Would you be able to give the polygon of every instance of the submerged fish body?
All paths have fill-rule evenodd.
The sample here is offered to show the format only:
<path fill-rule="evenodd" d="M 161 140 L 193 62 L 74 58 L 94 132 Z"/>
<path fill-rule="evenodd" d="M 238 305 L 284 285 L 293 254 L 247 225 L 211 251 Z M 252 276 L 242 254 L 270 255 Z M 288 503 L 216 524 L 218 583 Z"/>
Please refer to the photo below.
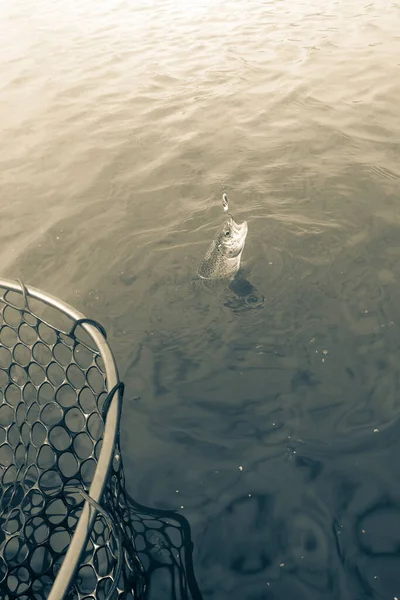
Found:
<path fill-rule="evenodd" d="M 199 268 L 198 275 L 204 279 L 211 279 L 228 278 L 234 276 L 240 267 L 240 262 L 248 230 L 248 226 L 246 221 L 239 224 L 235 222 L 233 218 L 229 217 L 224 222 L 218 231 L 216 237 L 212 242 Z"/>

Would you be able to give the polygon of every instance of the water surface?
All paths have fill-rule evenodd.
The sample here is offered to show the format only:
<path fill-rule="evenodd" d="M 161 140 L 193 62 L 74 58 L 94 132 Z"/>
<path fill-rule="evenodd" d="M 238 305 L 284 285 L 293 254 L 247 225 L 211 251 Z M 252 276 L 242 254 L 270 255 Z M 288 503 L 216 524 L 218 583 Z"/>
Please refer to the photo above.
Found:
<path fill-rule="evenodd" d="M 82 2 L 0 0 L 0 260 L 2 276 L 17 277 L 64 299 L 105 326 L 127 389 L 122 424 L 122 448 L 130 493 L 142 504 L 179 509 L 192 522 L 195 569 L 205 600 L 323 599 L 336 600 L 392 599 L 400 595 L 398 568 L 400 537 L 399 433 L 400 213 L 400 5 L 396 2 L 275 0 L 268 2 L 205 0 L 200 2 L 157 0 Z M 266 300 L 253 306 L 223 286 L 205 286 L 196 279 L 196 269 L 223 216 L 220 199 L 226 190 L 235 219 L 248 221 L 249 233 L 243 257 L 243 275 Z"/>

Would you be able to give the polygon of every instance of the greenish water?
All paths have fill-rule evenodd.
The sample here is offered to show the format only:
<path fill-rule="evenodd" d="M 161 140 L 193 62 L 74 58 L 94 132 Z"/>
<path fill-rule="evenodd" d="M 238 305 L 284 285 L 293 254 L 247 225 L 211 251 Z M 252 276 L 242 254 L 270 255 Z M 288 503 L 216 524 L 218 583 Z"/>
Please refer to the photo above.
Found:
<path fill-rule="evenodd" d="M 192 524 L 195 570 L 205 600 L 316 599 L 360 600 L 400 598 L 399 556 L 400 538 L 399 432 L 400 274 L 400 6 L 398 2 L 335 1 L 180 1 L 36 1 L 0 1 L 0 275 L 20 279 L 66 300 L 105 326 L 127 389 L 122 422 L 122 447 L 129 492 L 143 504 L 179 509 Z M 196 270 L 222 218 L 221 192 L 227 191 L 235 219 L 248 221 L 249 231 L 243 257 L 243 275 L 266 301 L 252 305 L 223 286 L 206 286 L 196 278 Z"/>

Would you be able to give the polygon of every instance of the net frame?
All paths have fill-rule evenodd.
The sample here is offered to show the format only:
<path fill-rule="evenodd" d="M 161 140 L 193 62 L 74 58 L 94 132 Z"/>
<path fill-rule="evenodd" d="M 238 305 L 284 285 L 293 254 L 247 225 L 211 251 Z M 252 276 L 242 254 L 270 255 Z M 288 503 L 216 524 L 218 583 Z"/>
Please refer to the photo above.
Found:
<path fill-rule="evenodd" d="M 104 329 L 94 321 L 86 318 L 81 312 L 56 297 L 31 286 L 26 286 L 21 282 L 0 278 L 0 290 L 5 294 L 12 292 L 18 293 L 23 296 L 26 313 L 34 314 L 29 307 L 29 298 L 37 300 L 47 306 L 57 310 L 71 320 L 73 326 L 70 332 L 64 332 L 71 336 L 79 325 L 93 342 L 103 361 L 105 372 L 105 382 L 109 403 L 106 414 L 101 448 L 96 467 L 88 493 L 80 492 L 84 498 L 85 502 L 69 546 L 52 586 L 48 600 L 63 600 L 70 587 L 91 533 L 96 516 L 101 508 L 100 504 L 114 456 L 115 450 L 118 440 L 119 422 L 122 400 L 122 386 L 120 382 L 116 363 L 111 350 L 107 342 Z M 43 318 L 42 323 L 47 324 Z"/>
<path fill-rule="evenodd" d="M 174 510 L 151 508 L 138 503 L 126 493 L 124 472 L 119 440 L 119 429 L 124 386 L 119 379 L 117 367 L 103 327 L 63 301 L 34 287 L 27 287 L 23 283 L 0 278 L 0 591 L 2 600 L 141 600 L 152 597 L 176 600 L 203 600 L 194 572 L 192 558 L 193 547 L 190 525 L 186 518 Z M 85 460 L 74 444 L 81 434 L 93 443 L 88 455 L 96 467 L 83 472 Z M 64 473 L 59 457 L 71 447 L 77 458 L 76 476 Z M 58 528 L 69 541 L 61 548 L 50 548 L 52 535 Z M 67 381 L 76 388 L 69 405 L 58 394 Z M 63 429 L 70 441 L 65 446 L 54 443 L 52 436 L 56 428 Z M 48 308 L 67 319 L 68 327 L 62 327 L 46 317 Z M 44 410 L 55 405 L 63 417 L 53 422 L 44 417 Z M 48 554 L 41 556 L 37 570 L 32 565 L 37 543 Z M 74 384 L 68 374 L 71 366 L 81 373 L 84 382 Z M 48 478 L 42 484 L 41 477 L 58 471 L 62 474 L 58 487 Z M 90 361 L 85 367 L 78 360 L 75 352 L 86 348 Z M 96 389 L 87 374 L 96 367 L 101 386 Z M 81 391 L 92 388 L 92 405 L 82 402 Z M 74 411 L 82 416 L 80 427 L 73 426 L 68 416 Z M 94 434 L 89 421 L 95 414 L 103 426 Z M 50 367 L 58 364 L 62 376 L 57 383 L 50 373 Z M 42 449 L 53 451 L 55 461 L 41 460 Z M 43 381 L 39 383 L 30 368 L 42 366 Z M 69 345 L 69 358 L 63 360 L 56 349 Z M 55 341 L 46 340 L 41 329 L 42 325 L 55 335 Z M 25 326 L 38 338 L 28 341 L 21 331 Z M 47 351 L 47 359 L 41 360 L 36 350 L 40 346 Z M 63 510 L 47 510 L 57 501 L 64 502 Z M 47 433 L 38 439 L 34 432 L 38 425 Z M 17 350 L 23 348 L 29 357 L 22 360 Z M 81 331 L 90 339 L 89 346 L 81 340 Z M 9 294 L 17 294 L 18 302 L 8 299 Z M 42 395 L 41 390 L 46 384 L 49 389 Z"/>

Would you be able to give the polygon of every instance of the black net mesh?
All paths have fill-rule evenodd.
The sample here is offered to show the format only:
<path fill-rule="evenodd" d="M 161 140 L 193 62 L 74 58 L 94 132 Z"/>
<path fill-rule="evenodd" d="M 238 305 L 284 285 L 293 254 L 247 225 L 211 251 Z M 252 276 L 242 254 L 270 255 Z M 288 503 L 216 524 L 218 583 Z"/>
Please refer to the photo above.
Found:
<path fill-rule="evenodd" d="M 136 560 L 145 574 L 145 597 L 149 600 L 202 600 L 202 596 L 198 587 L 193 568 L 192 559 L 192 551 L 193 547 L 189 523 L 184 517 L 175 511 L 159 510 L 141 505 L 134 501 L 125 491 L 122 464 L 117 453 L 111 478 L 111 484 L 107 489 L 104 498 L 104 505 L 108 510 L 110 514 L 117 516 L 122 528 L 122 536 L 125 555 Z M 129 596 L 120 595 L 121 599 Z M 138 595 L 133 597 L 142 598 Z"/>
<path fill-rule="evenodd" d="M 48 598 L 86 504 L 94 514 L 93 526 L 84 541 L 82 555 L 75 557 L 76 567 L 65 597 L 69 600 L 103 600 L 138 599 L 150 597 L 177 600 L 197 600 L 201 598 L 192 569 L 190 529 L 186 519 L 174 512 L 155 510 L 137 504 L 126 494 L 118 435 L 100 506 L 90 498 L 89 492 L 99 461 L 109 404 L 118 387 L 110 391 L 107 386 L 106 370 L 99 350 L 80 324 L 56 309 L 30 297 L 23 287 L 24 293 L 13 291 L 0 284 L 0 597 L 4 600 L 44 600 Z"/>

